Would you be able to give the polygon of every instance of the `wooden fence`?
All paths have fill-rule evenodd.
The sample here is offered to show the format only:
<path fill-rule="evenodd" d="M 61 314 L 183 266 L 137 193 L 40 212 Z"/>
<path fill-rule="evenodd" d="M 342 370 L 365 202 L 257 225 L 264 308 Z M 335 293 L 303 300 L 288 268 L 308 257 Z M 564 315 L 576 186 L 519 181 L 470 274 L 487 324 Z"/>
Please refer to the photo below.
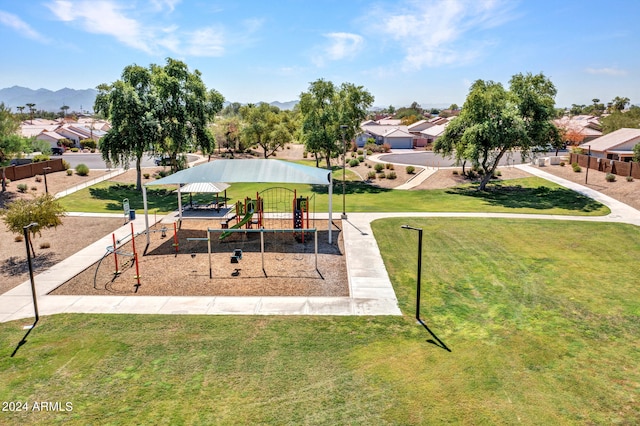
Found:
<path fill-rule="evenodd" d="M 570 164 L 577 163 L 582 167 L 589 167 L 590 169 L 622 176 L 631 176 L 635 179 L 640 179 L 640 163 L 636 162 L 625 162 L 595 157 L 582 154 L 570 154 Z"/>
<path fill-rule="evenodd" d="M 51 173 L 64 170 L 63 159 L 60 158 L 16 166 L 8 166 L 3 168 L 7 179 L 14 181 L 44 174 L 44 168 L 48 167 L 52 168 L 46 172 Z M 3 175 L 0 171 L 0 177 Z"/>

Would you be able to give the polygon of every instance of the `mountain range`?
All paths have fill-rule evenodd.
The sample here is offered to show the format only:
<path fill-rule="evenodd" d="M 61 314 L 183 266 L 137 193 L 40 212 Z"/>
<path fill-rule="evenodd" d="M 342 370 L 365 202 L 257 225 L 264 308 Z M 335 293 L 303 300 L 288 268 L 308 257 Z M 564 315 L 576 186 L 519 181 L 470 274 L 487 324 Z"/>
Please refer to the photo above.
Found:
<path fill-rule="evenodd" d="M 61 107 L 65 105 L 69 107 L 68 113 L 92 111 L 97 91 L 94 89 L 87 89 L 81 90 L 66 88 L 55 91 L 42 88 L 35 90 L 19 86 L 12 86 L 14 87 L 0 89 L 0 102 L 4 103 L 6 107 L 11 108 L 13 112 L 18 112 L 17 107 L 24 106 L 28 103 L 35 103 L 35 109 L 56 112 L 61 111 Z M 287 102 L 271 102 L 270 105 L 276 106 L 282 110 L 291 110 L 299 102 L 295 100 Z M 231 102 L 225 102 L 225 106 Z M 26 107 L 25 112 L 29 110 Z"/>

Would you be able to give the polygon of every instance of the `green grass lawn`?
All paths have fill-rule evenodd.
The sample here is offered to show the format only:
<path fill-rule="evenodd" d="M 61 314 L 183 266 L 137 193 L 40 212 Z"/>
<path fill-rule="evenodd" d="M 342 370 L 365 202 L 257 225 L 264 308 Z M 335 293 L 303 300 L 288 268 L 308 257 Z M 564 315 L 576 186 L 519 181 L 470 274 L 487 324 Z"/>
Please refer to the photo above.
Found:
<path fill-rule="evenodd" d="M 0 401 L 72 401 L 73 412 L 0 412 L 0 424 L 385 424 L 640 424 L 639 386 L 640 382 L 640 291 L 634 266 L 640 256 L 640 228 L 617 224 L 490 219 L 409 219 L 378 220 L 372 226 L 404 313 L 403 317 L 269 317 L 113 315 L 59 315 L 43 318 L 14 357 L 9 357 L 26 331 L 20 328 L 25 321 L 0 324 Z M 433 332 L 453 351 L 448 352 L 426 341 L 431 337 L 414 320 L 417 233 L 400 229 L 404 222 L 424 229 L 422 316 Z"/>
<path fill-rule="evenodd" d="M 346 182 L 346 212 L 430 211 L 435 212 L 492 212 L 533 213 L 567 215 L 604 215 L 610 212 L 608 208 L 587 197 L 540 178 L 526 178 L 511 180 L 491 185 L 489 191 L 479 192 L 471 184 L 449 189 L 407 191 L 385 189 L 354 181 Z M 143 208 L 142 195 L 126 185 L 103 182 L 60 199 L 67 211 L 122 213 L 122 199 L 129 198 L 131 208 L 141 212 Z M 278 186 L 297 190 L 298 195 L 314 197 L 316 212 L 326 212 L 328 208 L 328 186 L 279 184 L 235 183 L 226 191 L 230 203 L 249 196 L 255 198 L 256 193 L 271 187 Z M 177 198 L 174 192 L 175 188 L 148 189 L 149 210 L 164 213 L 177 209 Z M 333 211 L 342 212 L 342 182 L 334 182 Z M 216 196 L 212 194 L 193 194 L 193 200 L 199 202 L 212 201 Z M 189 195 L 183 194 L 183 203 L 188 203 Z"/>

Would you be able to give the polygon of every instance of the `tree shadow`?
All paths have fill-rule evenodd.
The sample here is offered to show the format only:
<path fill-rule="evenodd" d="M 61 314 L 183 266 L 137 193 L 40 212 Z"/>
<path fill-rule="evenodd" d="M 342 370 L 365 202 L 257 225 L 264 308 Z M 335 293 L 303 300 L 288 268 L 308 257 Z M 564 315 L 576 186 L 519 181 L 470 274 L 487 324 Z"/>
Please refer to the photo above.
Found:
<path fill-rule="evenodd" d="M 135 190 L 135 185 L 131 184 L 121 184 L 119 183 L 105 187 L 90 187 L 89 192 L 92 199 L 112 201 L 105 204 L 106 210 L 121 212 L 123 208 L 122 203 L 122 199 L 128 199 L 132 208 L 143 205 L 142 193 Z M 152 189 L 147 189 L 147 205 L 150 210 L 158 209 L 164 211 L 171 211 L 177 209 L 177 198 L 171 189 L 163 188 L 154 188 Z"/>
<path fill-rule="evenodd" d="M 379 187 L 379 186 L 360 181 L 350 181 L 345 183 L 345 194 L 376 194 L 389 192 L 393 189 Z M 311 185 L 311 191 L 317 194 L 328 194 L 329 185 Z M 333 191 L 334 195 L 342 192 L 342 181 L 333 181 Z"/>
<path fill-rule="evenodd" d="M 3 193 L 0 193 L 0 209 L 2 209 L 7 208 L 9 204 L 17 199 L 18 197 L 15 193 L 7 191 Z"/>
<path fill-rule="evenodd" d="M 0 274 L 5 275 L 17 275 L 26 274 L 28 271 L 28 264 L 25 253 L 25 257 L 16 256 L 12 256 L 4 260 L 0 264 Z M 49 268 L 59 262 L 57 254 L 52 252 L 42 254 L 38 254 L 32 258 L 32 265 L 35 273 Z"/>
<path fill-rule="evenodd" d="M 593 199 L 566 188 L 551 188 L 543 186 L 532 188 L 528 188 L 517 185 L 509 185 L 495 184 L 487 187 L 484 191 L 479 191 L 477 185 L 452 188 L 445 193 L 483 199 L 487 204 L 515 209 L 528 208 L 538 210 L 547 210 L 559 208 L 571 211 L 588 212 L 598 211 L 602 208 L 602 204 Z"/>

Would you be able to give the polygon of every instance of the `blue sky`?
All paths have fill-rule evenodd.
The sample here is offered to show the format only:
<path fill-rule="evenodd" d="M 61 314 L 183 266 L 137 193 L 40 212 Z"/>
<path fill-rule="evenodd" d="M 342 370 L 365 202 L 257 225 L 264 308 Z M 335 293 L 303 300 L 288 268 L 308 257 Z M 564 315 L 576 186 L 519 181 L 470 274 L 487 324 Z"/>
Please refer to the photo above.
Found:
<path fill-rule="evenodd" d="M 0 0 L 0 38 L 1 42 L 0 87 L 20 86 L 56 90 L 65 87 L 84 89 L 118 80 L 125 65 L 162 64 L 167 56 L 185 61 L 191 70 L 198 69 L 207 87 L 219 90 L 229 102 L 293 101 L 320 77 L 338 84 L 348 82 L 363 86 L 375 96 L 375 106 L 406 106 L 415 101 L 423 105 L 463 103 L 471 83 L 478 78 L 507 84 L 511 76 L 520 72 L 545 73 L 557 87 L 556 105 L 589 104 L 594 97 L 605 103 L 617 96 L 625 96 L 640 105 L 640 32 L 637 28 L 640 11 L 640 0 L 593 1 L 589 0 L 420 0 L 384 1 L 339 0 L 218 1 L 200 0 L 36 0 L 26 1 Z"/>

